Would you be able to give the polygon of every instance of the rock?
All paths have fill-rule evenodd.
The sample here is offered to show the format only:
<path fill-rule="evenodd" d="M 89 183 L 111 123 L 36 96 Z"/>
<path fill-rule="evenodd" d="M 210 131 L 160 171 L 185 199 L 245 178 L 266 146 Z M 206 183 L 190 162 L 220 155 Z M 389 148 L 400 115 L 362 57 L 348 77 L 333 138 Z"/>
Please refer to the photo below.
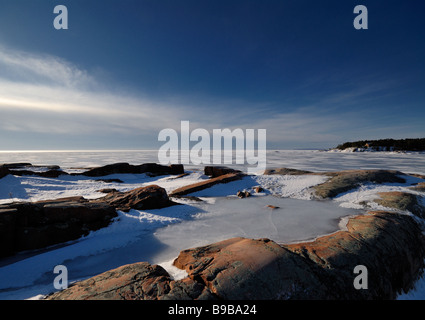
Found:
<path fill-rule="evenodd" d="M 19 169 L 19 168 L 32 166 L 32 164 L 30 163 L 7 163 L 0 165 L 6 167 L 4 168 L 13 169 Z"/>
<path fill-rule="evenodd" d="M 140 262 L 123 266 L 103 273 L 83 281 L 77 282 L 73 284 L 67 289 L 51 294 L 44 299 L 49 300 L 173 300 L 216 299 L 216 297 L 203 285 L 188 278 L 176 281 L 172 280 L 166 271 L 160 266 L 156 265 L 152 265 L 146 262 Z"/>
<path fill-rule="evenodd" d="M 425 239 L 419 226 L 411 216 L 379 211 L 351 218 L 347 225 L 347 231 L 340 231 L 330 235 L 319 238 L 312 242 L 288 245 L 283 247 L 315 263 L 323 268 L 325 282 L 332 293 L 334 299 L 394 299 L 398 293 L 411 289 L 423 268 L 423 259 L 425 255 Z M 367 267 L 368 273 L 368 290 L 355 290 L 353 286 L 353 270 L 356 265 L 363 265 Z"/>
<path fill-rule="evenodd" d="M 61 170 L 59 166 L 34 166 L 29 163 L 15 163 L 13 164 L 7 164 L 0 167 L 10 171 L 9 173 L 14 175 L 21 176 L 33 175 L 36 176 L 52 178 L 56 178 L 62 175 L 70 175 L 74 176 L 81 175 L 92 177 L 97 177 L 106 176 L 112 174 L 138 174 L 145 173 L 151 176 L 171 174 L 173 175 L 184 174 L 184 167 L 180 164 L 165 166 L 154 163 L 149 163 L 138 165 L 131 165 L 127 163 L 118 163 L 90 169 L 82 173 L 73 173 L 69 174 L 66 172 Z M 49 169 L 49 170 L 41 172 L 28 170 L 22 170 L 22 168 L 29 168 L 32 167 L 41 167 Z M 107 182 L 122 182 L 121 180 L 117 179 L 98 179 Z M 0 170 L 0 179 L 3 173 L 9 172 Z M 19 170 L 11 170 L 13 169 L 21 169 Z"/>
<path fill-rule="evenodd" d="M 268 205 L 265 207 L 272 209 L 273 210 L 281 208 L 280 207 L 272 205 Z"/>
<path fill-rule="evenodd" d="M 97 230 L 108 225 L 117 214 L 114 208 L 104 203 L 92 203 L 81 197 L 72 197 L 54 200 L 35 202 L 36 203 L 28 202 L 16 203 L 0 206 L 0 257 L 4 257 L 20 251 L 38 249 L 64 242 L 77 239 L 87 234 L 91 231 Z"/>
<path fill-rule="evenodd" d="M 48 300 L 146 300 L 152 300 L 170 291 L 170 285 L 169 287 L 170 278 L 167 272 L 161 267 L 157 265 L 151 265 L 146 262 L 142 262 L 123 266 L 113 270 L 108 271 L 86 280 L 78 282 L 67 289 L 53 294 L 45 298 Z"/>
<path fill-rule="evenodd" d="M 25 202 L 0 205 L 0 257 L 7 256 L 19 251 L 36 249 L 80 238 L 92 231 L 108 226 L 112 219 L 117 216 L 116 210 L 128 211 L 132 209 L 141 209 L 145 210 L 162 208 L 177 204 L 169 199 L 165 189 L 155 185 L 151 185 L 126 192 L 121 192 L 111 189 L 102 191 L 109 191 L 105 197 L 93 200 L 88 200 L 82 197 L 73 197 L 35 202 Z"/>
<path fill-rule="evenodd" d="M 247 191 L 238 191 L 236 195 L 240 198 L 242 199 L 243 198 L 250 197 L 251 195 L 251 193 Z"/>
<path fill-rule="evenodd" d="M 187 271 L 191 279 L 203 284 L 216 296 L 220 299 L 241 300 L 264 300 L 296 298 L 305 299 L 324 298 L 322 284 L 316 274 L 320 268 L 290 251 L 267 239 L 256 240 L 241 238 L 233 238 L 206 246 L 182 251 L 179 256 L 174 262 L 175 266 Z"/>
<path fill-rule="evenodd" d="M 260 193 L 264 191 L 264 189 L 260 186 L 256 186 L 255 188 L 254 186 L 254 190 L 256 193 Z"/>
<path fill-rule="evenodd" d="M 211 176 L 213 178 L 217 177 L 231 173 L 237 174 L 241 174 L 242 172 L 239 170 L 234 169 L 223 166 L 205 166 L 204 171 L 205 175 Z"/>
<path fill-rule="evenodd" d="M 425 253 L 425 238 L 419 226 L 411 216 L 387 212 L 378 211 L 348 219 L 347 231 L 339 231 L 330 235 L 320 237 L 314 241 L 287 245 L 280 245 L 268 239 L 259 239 L 233 238 L 205 246 L 181 251 L 173 265 L 188 272 L 188 277 L 177 281 L 172 280 L 161 267 L 144 262 L 124 266 L 74 284 L 69 288 L 46 298 L 50 300 L 67 299 L 92 299 L 137 300 L 142 299 L 175 300 L 198 299 L 255 300 L 290 299 L 294 300 L 355 299 L 394 299 L 399 292 L 408 290 L 412 287 L 423 269 Z M 364 265 L 368 271 L 368 290 L 355 290 L 353 283 L 356 276 L 353 272 L 357 265 Z"/>
<path fill-rule="evenodd" d="M 131 165 L 127 163 L 117 163 L 91 169 L 80 174 L 91 177 L 97 177 L 104 176 L 112 174 L 126 174 L 130 173 L 135 174 L 149 173 L 153 175 L 180 174 L 184 174 L 184 168 L 182 164 L 178 164 L 167 166 L 160 165 L 155 163 L 149 163 L 138 165 Z"/>
<path fill-rule="evenodd" d="M 425 248 L 425 237 L 414 216 L 384 211 L 375 211 L 349 219 L 345 230 L 317 238 L 313 241 L 294 244 L 278 244 L 268 239 L 258 239 L 234 238 L 201 247 L 183 250 L 174 262 L 176 267 L 186 270 L 188 277 L 177 281 L 172 280 L 165 270 L 158 266 L 143 262 L 121 267 L 75 284 L 63 291 L 51 295 L 47 299 L 112 299 L 116 300 L 219 299 L 244 300 L 271 299 L 295 299 L 300 300 L 323 299 L 395 299 L 398 293 L 411 289 L 424 268 Z M 25 226 L 37 226 L 25 229 L 33 241 L 43 238 L 41 234 L 50 227 L 38 228 L 38 223 L 65 229 L 76 219 L 84 220 L 85 225 L 98 220 L 96 212 L 82 213 L 89 208 L 101 211 L 103 206 L 122 210 L 155 208 L 174 204 L 168 197 L 164 189 L 154 185 L 126 192 L 110 192 L 103 198 L 89 201 L 81 197 L 63 199 L 58 203 L 53 200 L 32 204 L 28 203 L 0 206 L 0 254 L 5 244 L 15 241 L 16 231 Z M 330 180 L 315 187 L 316 195 L 321 198 L 327 198 L 352 189 L 365 182 L 404 182 L 399 171 L 375 170 L 352 170 L 322 174 L 331 176 Z M 416 195 L 404 192 L 384 192 L 375 201 L 385 206 L 400 210 L 408 210 L 421 217 L 425 215 Z M 175 190 L 171 195 L 180 196 L 204 189 L 216 184 L 242 179 L 241 173 L 227 173 L 217 177 Z M 354 267 L 364 265 L 368 271 L 368 290 L 356 290 L 353 285 Z M 269 204 L 270 209 L 278 208 Z"/>
<path fill-rule="evenodd" d="M 117 163 L 113 164 L 107 165 L 100 167 L 94 168 L 80 174 L 86 176 L 95 177 L 106 176 L 111 174 L 130 173 L 139 173 L 139 169 L 134 167 L 134 166 L 127 163 Z"/>
<path fill-rule="evenodd" d="M 266 175 L 296 175 L 313 174 L 313 172 L 302 170 L 287 168 L 277 168 L 275 169 L 266 169 L 263 174 Z"/>
<path fill-rule="evenodd" d="M 51 222 L 57 222 L 68 223 L 73 220 L 85 224 L 95 224 L 102 221 L 106 214 L 108 218 L 115 217 L 116 215 L 115 210 L 110 206 L 105 203 L 99 203 L 85 202 L 81 203 L 77 202 L 60 202 L 56 203 L 43 205 L 44 216 Z M 93 226 L 93 229 L 98 229 L 102 226 Z"/>
<path fill-rule="evenodd" d="M 169 196 L 174 198 L 181 199 L 187 199 L 193 201 L 199 202 L 203 202 L 203 200 L 198 197 L 193 196 L 181 195 L 174 195 L 170 196 L 172 195 Z"/>
<path fill-rule="evenodd" d="M 408 173 L 408 175 L 422 179 L 425 179 L 425 175 L 418 174 L 414 173 Z"/>
<path fill-rule="evenodd" d="M 335 172 L 315 172 L 286 168 L 280 168 L 276 169 L 269 169 L 265 170 L 264 174 L 269 175 L 275 174 L 290 175 L 303 175 L 305 174 L 329 176 L 331 178 L 326 182 L 313 187 L 316 197 L 320 199 L 327 198 L 331 198 L 336 196 L 339 194 L 356 188 L 363 183 L 369 182 L 378 183 L 405 183 L 405 180 L 401 176 L 405 174 L 403 172 L 391 170 L 350 170 Z"/>
<path fill-rule="evenodd" d="M 9 208 L 5 206 L 0 206 L 0 258 L 5 257 L 11 255 L 15 252 L 15 248 L 14 241 L 15 243 L 16 217 L 17 209 L 13 208 Z"/>
<path fill-rule="evenodd" d="M 10 173 L 17 176 L 37 176 L 51 178 L 56 178 L 62 175 L 68 175 L 68 173 L 61 170 L 54 169 L 42 172 L 38 172 L 29 170 L 10 170 Z"/>
<path fill-rule="evenodd" d="M 404 179 L 399 176 L 404 174 L 398 171 L 384 170 L 349 170 L 347 171 L 343 171 L 331 173 L 322 173 L 325 175 L 332 175 L 333 177 L 326 182 L 313 187 L 315 191 L 315 195 L 319 198 L 331 198 L 336 196 L 341 193 L 357 188 L 361 184 L 368 182 L 379 183 L 405 183 Z"/>
<path fill-rule="evenodd" d="M 0 179 L 1 179 L 9 174 L 10 174 L 10 172 L 8 168 L 2 165 L 0 167 Z"/>
<path fill-rule="evenodd" d="M 276 169 L 267 169 L 263 174 L 270 175 L 274 174 L 291 175 L 303 175 L 305 174 L 329 176 L 331 178 L 326 182 L 313 187 L 316 197 L 321 199 L 334 197 L 341 193 L 357 188 L 360 184 L 368 182 L 379 183 L 405 183 L 405 180 L 401 176 L 405 174 L 403 172 L 391 170 L 350 170 L 335 172 L 322 172 L 318 173 L 302 170 L 286 168 L 280 168 Z"/>
<path fill-rule="evenodd" d="M 425 209 L 420 204 L 416 195 L 410 193 L 404 192 L 395 191 L 391 192 L 382 192 L 378 193 L 381 199 L 376 199 L 373 201 L 385 207 L 392 208 L 401 211 L 409 211 L 417 216 L 421 218 L 425 218 Z"/>
<path fill-rule="evenodd" d="M 207 180 L 192 184 L 179 188 L 171 192 L 170 195 L 171 196 L 185 195 L 202 190 L 212 187 L 214 185 L 222 183 L 227 183 L 232 181 L 239 180 L 243 177 L 243 175 L 238 173 L 227 173 L 229 174 L 222 175 L 218 177 L 209 179 Z"/>
<path fill-rule="evenodd" d="M 189 278 L 184 279 L 170 282 L 170 291 L 162 296 L 158 296 L 158 300 L 216 300 L 219 298 L 211 292 L 205 285 L 199 282 L 193 280 Z"/>
<path fill-rule="evenodd" d="M 41 205 L 49 204 L 53 204 L 63 202 L 75 202 L 86 203 L 90 201 L 81 196 L 70 196 L 72 197 L 67 197 L 55 199 L 47 200 L 41 200 L 34 203 L 37 204 L 43 204 Z"/>
<path fill-rule="evenodd" d="M 127 212 L 132 209 L 141 210 L 158 209 L 178 204 L 170 200 L 164 188 L 162 188 L 156 185 L 152 185 L 139 188 L 126 192 L 112 192 L 105 195 L 107 196 L 91 201 L 97 203 L 105 203 L 119 210 Z"/>
<path fill-rule="evenodd" d="M 123 183 L 123 181 L 119 179 L 97 179 L 94 181 L 99 181 L 109 183 Z"/>
<path fill-rule="evenodd" d="M 206 246 L 182 251 L 174 263 L 176 267 L 186 270 L 192 280 L 205 284 L 213 294 L 222 299 L 387 299 L 394 299 L 399 292 L 406 291 L 412 287 L 423 269 L 425 253 L 425 239 L 419 226 L 412 217 L 388 212 L 370 212 L 372 213 L 351 218 L 347 225 L 347 231 L 340 231 L 330 235 L 321 237 L 311 242 L 286 245 L 279 245 L 267 239 L 256 240 L 240 238 L 230 239 Z M 353 270 L 358 265 L 365 265 L 368 271 L 368 290 L 356 290 L 353 285 L 354 275 Z"/>
<path fill-rule="evenodd" d="M 59 166 L 55 165 L 33 165 L 30 163 L 10 163 L 2 165 L 10 170 L 10 174 L 18 176 L 24 176 L 33 175 L 42 177 L 55 178 L 59 177 L 61 175 L 67 175 L 69 174 L 61 170 Z M 46 171 L 40 171 L 42 172 L 37 171 L 27 170 L 32 168 L 40 168 L 49 169 Z"/>
<path fill-rule="evenodd" d="M 114 188 L 106 188 L 104 189 L 97 190 L 97 192 L 104 193 L 111 193 L 120 192 Z"/>
<path fill-rule="evenodd" d="M 425 182 L 421 182 L 416 185 L 412 187 L 410 187 L 410 189 L 421 192 L 425 192 Z"/>
<path fill-rule="evenodd" d="M 33 168 L 42 168 L 58 170 L 60 169 L 60 166 L 56 165 L 34 165 L 30 163 L 5 163 L 7 164 L 3 164 L 3 166 L 9 169 L 19 169 L 32 167 Z"/>
<path fill-rule="evenodd" d="M 53 170 L 57 170 L 61 169 L 59 165 L 43 165 L 39 166 L 34 166 L 37 167 L 43 167 Z"/>

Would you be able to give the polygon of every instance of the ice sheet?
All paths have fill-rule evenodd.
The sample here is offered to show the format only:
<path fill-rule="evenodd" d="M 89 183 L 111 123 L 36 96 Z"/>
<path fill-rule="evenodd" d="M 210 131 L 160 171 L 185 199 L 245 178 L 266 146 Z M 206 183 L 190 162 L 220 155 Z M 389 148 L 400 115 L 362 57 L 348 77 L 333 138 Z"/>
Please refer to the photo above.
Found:
<path fill-rule="evenodd" d="M 204 199 L 203 203 L 180 199 L 184 205 L 157 210 L 139 211 L 133 210 L 126 214 L 120 212 L 119 217 L 110 227 L 93 232 L 85 238 L 38 252 L 22 253 L 11 259 L 3 259 L 0 264 L 0 299 L 25 299 L 53 291 L 54 265 L 63 264 L 68 266 L 70 281 L 81 280 L 128 263 L 143 261 L 161 264 L 177 278 L 185 276 L 171 267 L 171 262 L 182 249 L 206 244 L 235 236 L 258 238 L 265 237 L 284 243 L 309 239 L 343 228 L 343 224 L 337 225 L 341 217 L 359 212 L 352 208 L 364 208 L 364 201 L 371 205 L 378 192 L 399 190 L 424 196 L 424 194 L 408 189 L 409 185 L 424 180 L 409 178 L 406 184 L 366 184 L 343 194 L 331 201 L 311 201 L 299 199 L 311 199 L 311 187 L 326 180 L 324 176 L 268 176 L 256 175 L 226 184 L 217 185 L 193 194 Z M 205 179 L 201 166 L 189 165 L 184 168 L 191 171 L 189 175 L 178 179 L 169 176 L 151 177 L 143 174 L 109 175 L 108 179 L 121 179 L 124 183 L 107 183 L 83 176 L 63 176 L 56 179 L 37 177 L 21 177 L 7 176 L 0 180 L 0 204 L 18 200 L 34 201 L 79 195 L 90 199 L 104 196 L 96 190 L 104 188 L 114 188 L 123 192 L 154 183 L 165 188 L 169 192 L 182 186 Z M 350 169 L 390 169 L 425 174 L 425 155 L 418 153 L 399 154 L 383 153 L 336 153 L 313 151 L 282 151 L 267 151 L 268 167 L 285 167 L 315 171 L 332 171 Z M 0 163 L 11 162 L 28 162 L 46 165 L 58 164 L 65 169 L 97 166 L 118 162 L 128 162 L 134 164 L 156 162 L 157 151 L 139 151 L 89 152 L 76 152 L 0 153 Z M 241 199 L 234 197 L 238 190 L 251 190 L 255 185 L 261 185 L 267 190 L 251 198 Z M 244 170 L 244 165 L 229 165 L 235 168 Z M 279 206 L 281 209 L 271 210 L 267 205 Z"/>
<path fill-rule="evenodd" d="M 425 153 L 415 152 L 404 153 L 384 152 L 352 152 L 348 153 L 334 152 L 327 152 L 316 150 L 267 150 L 267 168 L 285 167 L 297 169 L 323 172 L 356 169 L 385 169 L 398 170 L 407 173 L 414 173 L 425 174 Z M 52 165 L 60 165 L 63 169 L 76 168 L 82 168 L 98 166 L 121 162 L 127 162 L 133 164 L 138 164 L 150 162 L 158 163 L 158 150 L 115 150 L 113 151 L 75 151 L 21 152 L 17 151 L 9 152 L 0 152 L 0 163 L 25 162 L 29 162 L 33 164 Z M 185 165 L 185 169 L 202 169 L 205 164 L 200 166 L 189 165 Z M 228 166 L 238 169 L 245 170 L 247 166 L 243 165 L 232 164 Z"/>
<path fill-rule="evenodd" d="M 221 198 L 211 198 L 202 203 L 182 200 L 183 205 L 160 209 L 143 211 L 132 210 L 128 213 L 120 212 L 119 216 L 111 226 L 99 230 L 80 240 L 71 242 L 64 246 L 55 247 L 36 255 L 22 255 L 20 260 L 15 257 L 16 262 L 0 267 L 0 299 L 22 299 L 34 296 L 34 286 L 40 289 L 36 294 L 46 294 L 53 291 L 52 284 L 55 276 L 52 272 L 54 266 L 62 264 L 67 266 L 71 282 L 81 280 L 125 264 L 143 261 L 160 264 L 165 267 L 170 266 L 170 262 L 184 249 L 217 241 L 236 236 L 259 238 L 267 237 L 280 242 L 287 242 L 312 238 L 319 235 L 335 231 L 339 228 L 339 217 L 359 213 L 352 209 L 341 208 L 330 201 L 317 202 L 261 195 L 243 199 L 235 197 Z M 267 205 L 279 206 L 281 208 L 272 210 Z M 168 270 L 178 277 L 176 270 Z"/>
<path fill-rule="evenodd" d="M 204 204 L 198 205 L 204 212 L 196 215 L 193 220 L 167 226 L 158 230 L 154 235 L 157 240 L 167 247 L 152 259 L 156 261 L 168 260 L 184 249 L 200 246 L 234 237 L 261 238 L 268 238 L 280 243 L 286 243 L 311 240 L 320 235 L 328 234 L 339 230 L 340 217 L 362 214 L 362 211 L 340 207 L 331 201 L 325 201 L 315 202 L 304 200 L 277 197 L 270 195 L 268 196 L 254 196 L 242 199 L 235 197 L 217 198 L 214 204 Z M 268 205 L 279 207 L 272 210 Z"/>

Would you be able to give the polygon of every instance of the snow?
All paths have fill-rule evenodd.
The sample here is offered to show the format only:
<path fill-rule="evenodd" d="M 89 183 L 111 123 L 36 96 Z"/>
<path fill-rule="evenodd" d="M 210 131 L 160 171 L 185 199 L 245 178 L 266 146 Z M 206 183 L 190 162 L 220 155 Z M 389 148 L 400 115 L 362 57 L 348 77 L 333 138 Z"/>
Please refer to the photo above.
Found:
<path fill-rule="evenodd" d="M 266 189 L 267 189 L 273 194 L 278 195 L 282 197 L 289 197 L 297 199 L 311 200 L 312 198 L 311 187 L 325 182 L 330 178 L 326 176 L 312 175 L 303 175 L 299 176 L 293 175 L 274 175 L 268 176 L 262 175 L 256 177 L 256 181 Z"/>
<path fill-rule="evenodd" d="M 174 279 L 181 279 L 187 276 L 186 272 L 175 267 L 171 264 L 181 250 L 203 245 L 236 236 L 256 238 L 267 237 L 281 243 L 310 241 L 319 236 L 344 229 L 350 216 L 363 213 L 365 207 L 376 209 L 386 209 L 373 202 L 379 192 L 394 191 L 410 192 L 424 197 L 425 193 L 407 189 L 411 185 L 425 180 L 408 176 L 406 183 L 378 184 L 368 183 L 328 201 L 312 201 L 312 186 L 325 182 L 329 177 L 317 175 L 303 175 L 299 176 L 258 174 L 225 184 L 221 184 L 190 194 L 204 200 L 199 202 L 188 199 L 174 199 L 183 205 L 153 210 L 132 210 L 127 213 L 118 211 L 118 216 L 110 226 L 91 233 L 87 236 L 74 241 L 37 251 L 25 252 L 0 260 L 0 299 L 39 299 L 53 291 L 54 267 L 60 264 L 67 266 L 70 283 L 81 280 L 125 264 L 146 261 L 163 266 Z M 7 176 L 0 180 L 0 204 L 15 201 L 34 201 L 81 195 L 91 200 L 103 196 L 98 189 L 109 188 L 125 191 L 152 184 L 158 184 L 169 192 L 182 186 L 208 179 L 203 173 L 201 166 L 184 166 L 189 175 L 179 178 L 172 176 L 151 177 L 144 174 L 117 174 L 101 177 L 105 179 L 121 179 L 123 183 L 106 183 L 93 178 L 81 176 L 61 176 L 55 179 L 32 176 Z M 350 153 L 352 154 L 312 151 L 292 151 L 278 150 L 267 152 L 268 167 L 284 167 L 322 172 L 350 169 L 388 169 L 425 174 L 425 158 L 423 154 Z M 139 163 L 156 162 L 156 151 L 130 151 L 106 152 L 52 152 L 0 153 L 0 162 L 28 162 L 45 165 L 58 164 L 67 172 L 78 172 L 84 167 L 102 165 L 119 162 Z M 425 298 L 425 278 L 418 282 L 418 289 L 398 298 L 403 299 Z M 252 192 L 252 197 L 240 199 L 235 196 L 238 190 Z M 265 190 L 258 194 L 253 191 L 255 186 L 262 186 Z M 237 169 L 244 169 L 243 165 L 230 165 Z M 280 208 L 272 210 L 266 206 L 273 205 Z"/>
<path fill-rule="evenodd" d="M 317 203 L 310 201 L 270 196 L 253 196 L 242 200 L 236 197 L 224 198 L 217 198 L 214 204 L 203 204 L 197 205 L 204 211 L 198 214 L 191 220 L 165 227 L 157 230 L 154 235 L 161 243 L 166 245 L 166 249 L 161 251 L 156 259 L 163 260 L 184 249 L 200 246 L 235 237 L 258 238 L 268 238 L 280 243 L 298 242 L 315 239 L 319 235 L 329 234 L 339 229 L 339 221 L 341 217 L 361 213 L 351 209 L 338 208 L 332 201 L 325 201 Z M 270 209 L 269 204 L 280 208 Z"/>
<path fill-rule="evenodd" d="M 267 168 L 284 167 L 318 172 L 357 169 L 379 169 L 398 170 L 407 173 L 425 174 L 425 154 L 420 152 L 395 153 L 391 152 L 353 152 L 347 153 L 312 150 L 267 150 Z M 106 151 L 60 151 L 0 152 L 0 163 L 25 162 L 44 165 L 58 165 L 68 172 L 77 169 L 100 166 L 120 162 L 127 162 L 134 165 L 152 162 L 158 163 L 158 150 L 134 150 Z M 245 170 L 247 165 L 227 165 L 233 168 Z M 185 165 L 185 170 L 199 169 L 199 166 Z"/>
<path fill-rule="evenodd" d="M 53 268 L 57 265 L 63 264 L 67 266 L 71 280 L 80 280 L 122 265 L 142 261 L 149 261 L 161 246 L 152 236 L 153 230 L 169 224 L 180 222 L 197 212 L 196 208 L 188 206 L 176 206 L 162 209 L 152 210 L 148 212 L 132 210 L 128 213 L 118 211 L 118 216 L 110 226 L 91 233 L 87 236 L 75 241 L 68 242 L 65 246 L 55 246 L 50 250 L 4 266 L 0 268 L 1 279 L 0 284 L 0 299 L 8 299 L 15 296 L 8 291 L 4 292 L 3 289 L 19 289 L 33 285 L 45 284 L 43 295 L 53 290 L 52 284 L 54 279 Z M 29 298 L 24 296 L 17 299 Z"/>
<path fill-rule="evenodd" d="M 392 211 L 395 209 L 383 207 L 372 200 L 381 198 L 378 193 L 385 192 L 391 192 L 396 191 L 410 193 L 421 196 L 425 193 L 423 193 L 409 189 L 412 185 L 425 180 L 411 176 L 401 175 L 400 177 L 406 180 L 405 184 L 399 183 L 385 183 L 381 184 L 367 183 L 361 185 L 357 188 L 338 195 L 333 200 L 339 203 L 340 207 L 359 209 L 364 208 L 366 205 L 369 210 L 383 210 Z"/>
<path fill-rule="evenodd" d="M 165 269 L 173 280 L 180 280 L 186 278 L 188 275 L 188 273 L 184 270 L 178 268 L 173 265 L 173 261 L 178 257 L 176 257 L 172 259 L 171 260 L 162 262 L 157 264 L 159 265 Z"/>
<path fill-rule="evenodd" d="M 198 182 L 202 179 L 209 178 L 198 172 L 193 172 L 187 176 L 177 179 L 168 176 L 164 177 L 151 177 L 145 174 L 114 174 L 101 177 L 103 179 L 120 179 L 123 183 L 114 182 L 108 183 L 101 181 L 95 181 L 101 178 L 94 178 L 82 176 L 60 176 L 55 179 L 32 176 L 15 176 L 9 175 L 3 178 L 0 182 L 0 204 L 9 203 L 15 201 L 36 201 L 83 195 L 86 199 L 95 199 L 106 195 L 97 190 L 108 188 L 114 188 L 119 191 L 129 191 L 139 187 L 156 184 L 164 188 L 168 192 L 188 184 Z"/>

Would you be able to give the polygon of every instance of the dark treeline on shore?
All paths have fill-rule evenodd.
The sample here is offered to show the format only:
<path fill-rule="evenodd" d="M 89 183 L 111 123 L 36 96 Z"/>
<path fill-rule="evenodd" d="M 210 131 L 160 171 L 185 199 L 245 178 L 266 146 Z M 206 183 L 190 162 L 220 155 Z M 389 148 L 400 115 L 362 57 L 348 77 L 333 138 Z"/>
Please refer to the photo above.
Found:
<path fill-rule="evenodd" d="M 412 139 L 391 139 L 369 140 L 364 140 L 352 142 L 346 142 L 337 146 L 337 149 L 343 150 L 349 148 L 366 148 L 375 149 L 378 151 L 425 151 L 425 138 L 414 138 Z"/>

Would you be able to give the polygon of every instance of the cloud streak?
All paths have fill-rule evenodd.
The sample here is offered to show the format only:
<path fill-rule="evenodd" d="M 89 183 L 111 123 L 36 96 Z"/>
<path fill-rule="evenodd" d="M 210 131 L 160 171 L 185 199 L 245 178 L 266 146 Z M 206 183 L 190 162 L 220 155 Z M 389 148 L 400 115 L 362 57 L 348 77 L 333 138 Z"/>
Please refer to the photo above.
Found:
<path fill-rule="evenodd" d="M 158 133 L 165 128 L 179 129 L 181 120 L 190 120 L 191 129 L 202 128 L 209 130 L 217 128 L 267 129 L 267 140 L 274 145 L 306 146 L 310 143 L 317 145 L 341 142 L 344 131 L 346 136 L 355 134 L 361 126 L 365 132 L 374 126 L 370 121 L 363 119 L 356 109 L 343 110 L 344 106 L 353 105 L 353 101 L 358 101 L 372 93 L 385 90 L 385 85 L 346 88 L 346 90 L 317 97 L 314 102 L 296 109 L 283 105 L 279 108 L 269 103 L 256 103 L 240 100 L 219 100 L 188 97 L 178 97 L 165 99 L 161 101 L 136 94 L 132 95 L 118 89 L 111 90 L 88 72 L 60 58 L 47 55 L 40 55 L 8 49 L 0 46 L 0 131 L 69 135 L 83 135 L 88 139 L 93 135 L 104 135 L 107 142 L 109 135 L 122 135 L 123 139 L 133 136 L 144 136 L 148 139 L 156 141 Z M 353 121 L 358 123 L 353 127 Z"/>
<path fill-rule="evenodd" d="M 80 69 L 68 62 L 60 58 L 48 55 L 36 55 L 20 51 L 7 49 L 3 47 L 0 47 L 0 66 L 6 71 L 12 74 L 14 78 L 24 82 L 32 79 L 52 85 L 56 85 L 68 87 L 76 87 L 93 83 L 94 79 L 85 71 Z"/>
<path fill-rule="evenodd" d="M 76 132 L 76 126 L 86 134 L 93 132 L 135 131 L 133 130 L 148 131 L 167 125 L 165 114 L 173 117 L 173 108 L 140 97 L 109 93 L 100 83 L 85 71 L 61 59 L 49 56 L 39 56 L 0 48 L 0 65 L 3 71 L 0 76 L 0 110 L 1 114 L 0 125 L 3 130 L 9 129 L 40 132 L 64 133 L 69 132 Z M 54 119 L 62 119 L 61 127 L 55 126 Z"/>

